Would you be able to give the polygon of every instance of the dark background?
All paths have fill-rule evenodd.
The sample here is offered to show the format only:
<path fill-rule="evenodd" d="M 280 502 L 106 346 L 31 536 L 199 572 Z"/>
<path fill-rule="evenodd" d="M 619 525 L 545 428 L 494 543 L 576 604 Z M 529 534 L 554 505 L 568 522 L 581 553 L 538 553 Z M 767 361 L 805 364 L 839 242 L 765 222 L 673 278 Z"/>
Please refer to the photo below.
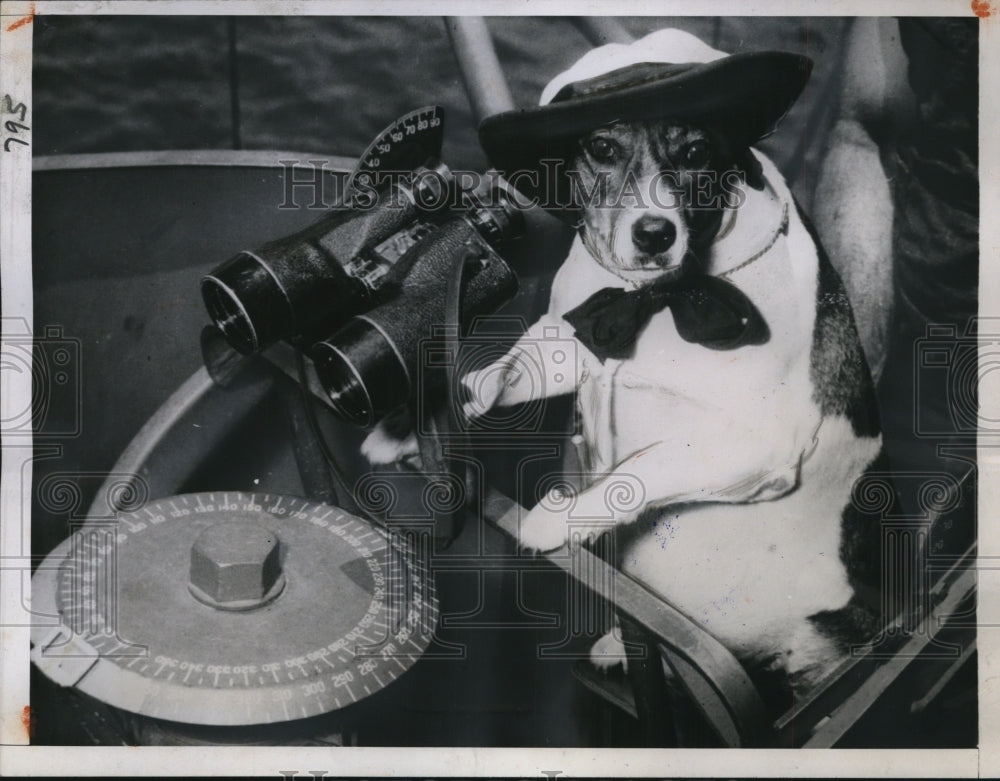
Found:
<path fill-rule="evenodd" d="M 359 155 L 378 131 L 398 116 L 424 104 L 441 104 L 446 110 L 445 160 L 454 167 L 485 167 L 461 81 L 441 17 L 71 17 L 41 16 L 34 21 L 34 155 L 179 149 L 276 149 L 339 155 Z M 763 146 L 795 186 L 797 196 L 808 208 L 817 165 L 835 105 L 838 66 L 849 18 L 622 18 L 623 25 L 636 37 L 664 27 L 685 29 L 725 52 L 776 48 L 805 54 L 816 62 L 811 82 L 775 136 Z M 569 19 L 557 17 L 487 19 L 516 103 L 523 106 L 535 104 L 545 83 L 592 46 Z"/>

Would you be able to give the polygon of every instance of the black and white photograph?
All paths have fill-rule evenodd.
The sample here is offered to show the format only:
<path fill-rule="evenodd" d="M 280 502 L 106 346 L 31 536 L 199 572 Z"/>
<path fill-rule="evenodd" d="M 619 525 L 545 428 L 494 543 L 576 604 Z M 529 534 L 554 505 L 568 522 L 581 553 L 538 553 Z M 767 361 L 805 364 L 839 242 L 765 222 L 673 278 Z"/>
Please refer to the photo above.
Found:
<path fill-rule="evenodd" d="M 0 524 L 0 773 L 302 776 L 987 776 L 996 746 L 997 512 L 991 490 L 1000 396 L 991 376 L 1000 332 L 996 230 L 981 222 L 998 194 L 993 68 L 1000 6 L 990 0 L 872 5 L 765 2 L 758 8 L 664 3 L 273 3 L 215 2 L 4 2 L 0 8 L 3 520 Z"/>

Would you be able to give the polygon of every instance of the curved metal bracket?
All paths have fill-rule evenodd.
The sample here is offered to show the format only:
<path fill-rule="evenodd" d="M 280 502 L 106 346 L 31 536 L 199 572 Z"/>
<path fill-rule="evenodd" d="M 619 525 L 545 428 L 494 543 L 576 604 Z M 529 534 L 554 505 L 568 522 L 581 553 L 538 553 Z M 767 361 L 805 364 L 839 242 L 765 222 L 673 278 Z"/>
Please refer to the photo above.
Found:
<path fill-rule="evenodd" d="M 702 713 L 726 744 L 732 746 L 760 746 L 770 732 L 771 720 L 757 691 L 743 667 L 720 642 L 679 611 L 609 564 L 582 547 L 577 547 L 568 554 L 565 548 L 545 556 L 550 562 L 574 576 L 586 587 L 655 636 L 666 652 L 666 657 L 683 687 L 691 694 Z M 495 490 L 485 498 L 485 518 L 516 539 L 519 519 L 525 508 Z"/>

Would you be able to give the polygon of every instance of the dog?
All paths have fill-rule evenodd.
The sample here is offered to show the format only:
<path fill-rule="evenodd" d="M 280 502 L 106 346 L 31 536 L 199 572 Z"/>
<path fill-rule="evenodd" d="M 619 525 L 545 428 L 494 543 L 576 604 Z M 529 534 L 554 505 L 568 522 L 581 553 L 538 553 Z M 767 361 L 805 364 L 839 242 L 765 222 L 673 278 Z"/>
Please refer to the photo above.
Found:
<path fill-rule="evenodd" d="M 883 459 L 874 391 L 843 287 L 800 215 L 779 172 L 767 158 L 755 151 L 763 186 L 736 210 L 718 209 L 713 213 L 629 207 L 586 212 L 578 237 L 553 282 L 549 309 L 500 362 L 465 378 L 467 387 L 479 390 L 466 412 L 482 416 L 493 406 L 531 401 L 540 385 L 516 381 L 524 368 L 524 349 L 537 350 L 577 336 L 563 316 L 600 289 L 684 275 L 686 263 L 698 264 L 700 272 L 732 281 L 756 304 L 769 332 L 767 342 L 719 351 L 682 339 L 669 309 L 654 314 L 636 340 L 631 358 L 599 360 L 587 347 L 579 346 L 580 364 L 573 387 L 551 382 L 542 386 L 548 394 L 576 390 L 586 451 L 583 461 L 595 479 L 568 504 L 562 495 L 544 499 L 521 520 L 519 541 L 523 548 L 546 551 L 563 546 L 571 532 L 590 538 L 608 530 L 607 488 L 624 474 L 646 494 L 644 506 L 613 514 L 615 526 L 644 520 L 643 533 L 633 535 L 621 555 L 622 569 L 699 622 L 745 662 L 784 669 L 796 694 L 804 694 L 874 630 L 874 615 L 862 606 L 851 584 L 868 560 L 857 539 L 870 531 L 870 522 L 851 500 L 854 484 Z M 576 168 L 590 174 L 611 164 L 645 182 L 685 143 L 702 143 L 703 132 L 655 124 L 605 127 L 586 140 Z M 627 163 L 595 160 L 593 140 L 613 138 Z M 623 659 L 620 643 L 608 636 L 595 646 L 594 661 Z"/>
<path fill-rule="evenodd" d="M 752 670 L 779 672 L 796 696 L 804 696 L 877 628 L 871 548 L 878 545 L 876 520 L 852 499 L 858 480 L 885 466 L 874 389 L 844 289 L 775 164 L 725 124 L 690 121 L 678 107 L 667 116 L 624 117 L 608 95 L 641 82 L 657 44 L 687 52 L 666 62 L 700 62 L 723 83 L 724 55 L 677 31 L 613 50 L 594 73 L 595 56 L 552 82 L 542 104 L 576 83 L 586 86 L 566 99 L 598 97 L 569 124 L 592 123 L 567 143 L 569 165 L 583 194 L 606 190 L 615 196 L 579 207 L 576 237 L 552 284 L 548 309 L 502 359 L 465 377 L 467 416 L 484 416 L 493 408 L 565 393 L 576 393 L 588 482 L 568 503 L 561 492 L 545 497 L 520 519 L 519 545 L 544 552 L 562 547 L 574 534 L 587 541 L 611 530 L 620 536 L 619 568 L 701 624 Z M 591 658 L 602 667 L 624 659 L 624 650 L 614 631 L 596 642 Z M 643 498 L 625 508 L 609 505 L 609 490 L 625 479 Z M 567 339 L 577 344 L 576 372 L 557 366 Z M 658 88 L 665 95 L 671 81 L 686 78 L 690 88 L 699 77 L 664 69 Z M 518 381 L 540 353 L 545 383 Z M 367 453 L 392 451 L 374 434 Z M 532 128 L 523 115 L 509 119 L 512 127 Z"/>

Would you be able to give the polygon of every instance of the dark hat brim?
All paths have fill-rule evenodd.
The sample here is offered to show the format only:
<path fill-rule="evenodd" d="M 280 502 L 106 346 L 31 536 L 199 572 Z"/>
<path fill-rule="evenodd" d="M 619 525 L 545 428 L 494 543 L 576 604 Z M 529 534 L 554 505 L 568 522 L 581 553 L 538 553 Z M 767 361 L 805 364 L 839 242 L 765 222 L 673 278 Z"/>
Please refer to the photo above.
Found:
<path fill-rule="evenodd" d="M 519 170 L 538 170 L 542 160 L 567 159 L 575 153 L 575 140 L 589 131 L 614 122 L 661 119 L 703 123 L 727 134 L 734 143 L 750 145 L 770 133 L 795 101 L 809 78 L 813 62 L 805 56 L 781 51 L 762 51 L 736 54 L 707 63 L 671 67 L 660 77 L 568 97 L 542 106 L 504 112 L 485 118 L 479 126 L 479 138 L 492 166 L 509 175 Z"/>

